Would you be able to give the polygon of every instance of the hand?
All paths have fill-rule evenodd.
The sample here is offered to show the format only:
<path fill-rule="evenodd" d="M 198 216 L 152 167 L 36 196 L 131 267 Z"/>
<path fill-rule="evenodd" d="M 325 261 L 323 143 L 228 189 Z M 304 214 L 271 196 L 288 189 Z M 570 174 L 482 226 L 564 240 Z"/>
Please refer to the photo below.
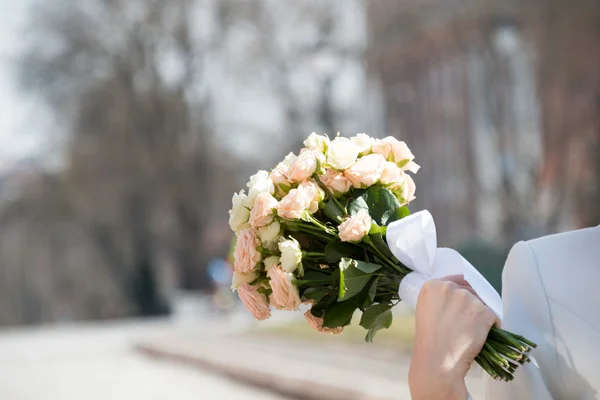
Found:
<path fill-rule="evenodd" d="M 466 400 L 468 395 L 464 380 L 475 358 L 481 350 L 492 326 L 499 323 L 497 317 L 478 297 L 462 276 L 453 276 L 439 280 L 431 280 L 425 283 L 419 295 L 416 312 L 416 333 L 415 344 L 409 372 L 409 386 L 413 400 L 454 399 Z"/>

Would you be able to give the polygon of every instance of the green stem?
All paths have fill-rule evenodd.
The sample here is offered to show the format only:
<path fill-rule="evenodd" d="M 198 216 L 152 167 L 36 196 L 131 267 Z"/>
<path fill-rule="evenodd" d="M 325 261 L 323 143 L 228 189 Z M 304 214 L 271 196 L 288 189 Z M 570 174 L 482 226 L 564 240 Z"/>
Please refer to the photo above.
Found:
<path fill-rule="evenodd" d="M 329 284 L 331 284 L 331 280 L 296 280 L 296 284 L 297 286 L 302 285 L 310 285 L 315 284 L 319 285 L 324 283 Z"/>
<path fill-rule="evenodd" d="M 305 258 L 316 257 L 321 258 L 325 258 L 325 253 L 321 252 L 302 252 L 302 257 Z"/>
<path fill-rule="evenodd" d="M 337 236 L 336 235 L 335 231 L 328 227 L 324 225 L 319 221 L 307 212 L 305 212 L 305 218 L 311 223 L 317 227 L 320 228 L 326 233 L 333 236 Z"/>
<path fill-rule="evenodd" d="M 367 243 L 380 259 L 402 275 L 403 277 L 406 276 L 405 270 L 404 272 L 401 267 L 398 266 L 394 263 L 380 251 L 372 241 L 369 236 L 366 236 L 363 240 L 363 242 Z"/>
<path fill-rule="evenodd" d="M 286 220 L 283 222 L 284 226 L 285 226 L 293 230 L 307 234 L 322 240 L 328 243 L 332 240 L 332 237 L 327 234 L 321 230 L 311 225 Z"/>

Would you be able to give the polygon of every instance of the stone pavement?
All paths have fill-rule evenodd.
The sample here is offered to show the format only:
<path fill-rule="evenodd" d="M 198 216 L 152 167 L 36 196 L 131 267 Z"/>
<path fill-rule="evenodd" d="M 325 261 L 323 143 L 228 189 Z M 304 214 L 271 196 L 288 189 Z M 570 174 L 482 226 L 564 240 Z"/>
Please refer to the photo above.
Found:
<path fill-rule="evenodd" d="M 286 397 L 236 382 L 216 374 L 181 364 L 161 362 L 149 359 L 135 351 L 133 344 L 136 340 L 151 341 L 157 337 L 173 337 L 180 328 L 166 322 L 155 322 L 133 321 L 129 323 L 112 323 L 80 324 L 68 327 L 53 328 L 36 328 L 0 331 L 0 399 L 5 400 L 194 400 L 202 399 L 219 400 L 282 400 Z"/>
<path fill-rule="evenodd" d="M 408 373 L 409 355 L 389 349 L 381 349 L 369 344 L 348 346 L 340 341 L 333 344 L 329 340 L 326 345 L 317 342 L 291 341 L 283 338 L 252 334 L 222 334 L 208 335 L 188 334 L 138 344 L 138 350 L 152 356 L 190 364 L 228 376 L 232 378 L 294 398 L 315 400 L 319 399 L 410 400 L 406 378 Z M 474 371 L 467 381 L 470 392 L 474 398 L 480 397 L 483 389 L 481 383 L 481 371 Z"/>

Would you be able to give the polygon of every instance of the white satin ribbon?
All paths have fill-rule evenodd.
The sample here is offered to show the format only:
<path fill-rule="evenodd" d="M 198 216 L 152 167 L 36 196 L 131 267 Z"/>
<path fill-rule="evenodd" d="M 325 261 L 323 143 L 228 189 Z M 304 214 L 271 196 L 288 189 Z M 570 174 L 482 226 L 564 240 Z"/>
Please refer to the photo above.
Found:
<path fill-rule="evenodd" d="M 465 259 L 455 250 L 448 248 L 437 248 L 437 241 L 436 230 L 433 218 L 428 211 L 424 210 L 392 223 L 387 228 L 387 243 L 391 251 L 398 260 L 413 271 L 402 280 L 399 292 L 400 298 L 415 310 L 419 293 L 424 283 L 431 279 L 438 279 L 454 275 L 462 275 L 485 304 L 502 320 L 502 301 L 498 293 L 486 279 Z"/>

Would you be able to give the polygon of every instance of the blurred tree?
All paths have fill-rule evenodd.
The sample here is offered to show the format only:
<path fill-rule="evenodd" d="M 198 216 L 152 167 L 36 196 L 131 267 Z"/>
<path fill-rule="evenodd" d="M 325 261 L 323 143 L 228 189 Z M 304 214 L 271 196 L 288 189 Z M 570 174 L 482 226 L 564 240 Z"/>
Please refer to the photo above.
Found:
<path fill-rule="evenodd" d="M 233 163 L 222 160 L 205 122 L 208 99 L 197 90 L 202 84 L 201 69 L 205 48 L 193 42 L 191 27 L 192 14 L 191 0 L 176 0 L 171 2 L 118 0 L 84 1 L 63 0 L 40 8 L 34 18 L 34 35 L 21 62 L 23 87 L 43 96 L 67 131 L 70 141 L 66 186 L 79 222 L 92 240 L 117 284 L 140 313 L 153 314 L 165 311 L 169 288 L 164 287 L 158 262 L 162 251 L 176 268 L 177 285 L 186 289 L 208 288 L 210 284 L 205 271 L 210 249 L 202 248 L 217 209 L 221 212 L 223 197 L 212 193 L 232 191 L 230 175 Z"/>
<path fill-rule="evenodd" d="M 389 133 L 407 140 L 423 167 L 416 178 L 418 192 L 414 207 L 429 209 L 435 215 L 440 242 L 458 245 L 482 236 L 502 248 L 521 240 L 589 225 L 594 218 L 587 217 L 592 205 L 584 207 L 591 199 L 599 178 L 596 166 L 597 153 L 590 151 L 598 140 L 599 125 L 597 103 L 600 96 L 600 52 L 597 44 L 600 38 L 600 3 L 584 0 L 570 1 L 497 2 L 485 0 L 447 2 L 442 0 L 428 0 L 424 2 L 372 0 L 368 3 L 373 43 L 369 52 L 370 64 L 383 82 Z"/>

